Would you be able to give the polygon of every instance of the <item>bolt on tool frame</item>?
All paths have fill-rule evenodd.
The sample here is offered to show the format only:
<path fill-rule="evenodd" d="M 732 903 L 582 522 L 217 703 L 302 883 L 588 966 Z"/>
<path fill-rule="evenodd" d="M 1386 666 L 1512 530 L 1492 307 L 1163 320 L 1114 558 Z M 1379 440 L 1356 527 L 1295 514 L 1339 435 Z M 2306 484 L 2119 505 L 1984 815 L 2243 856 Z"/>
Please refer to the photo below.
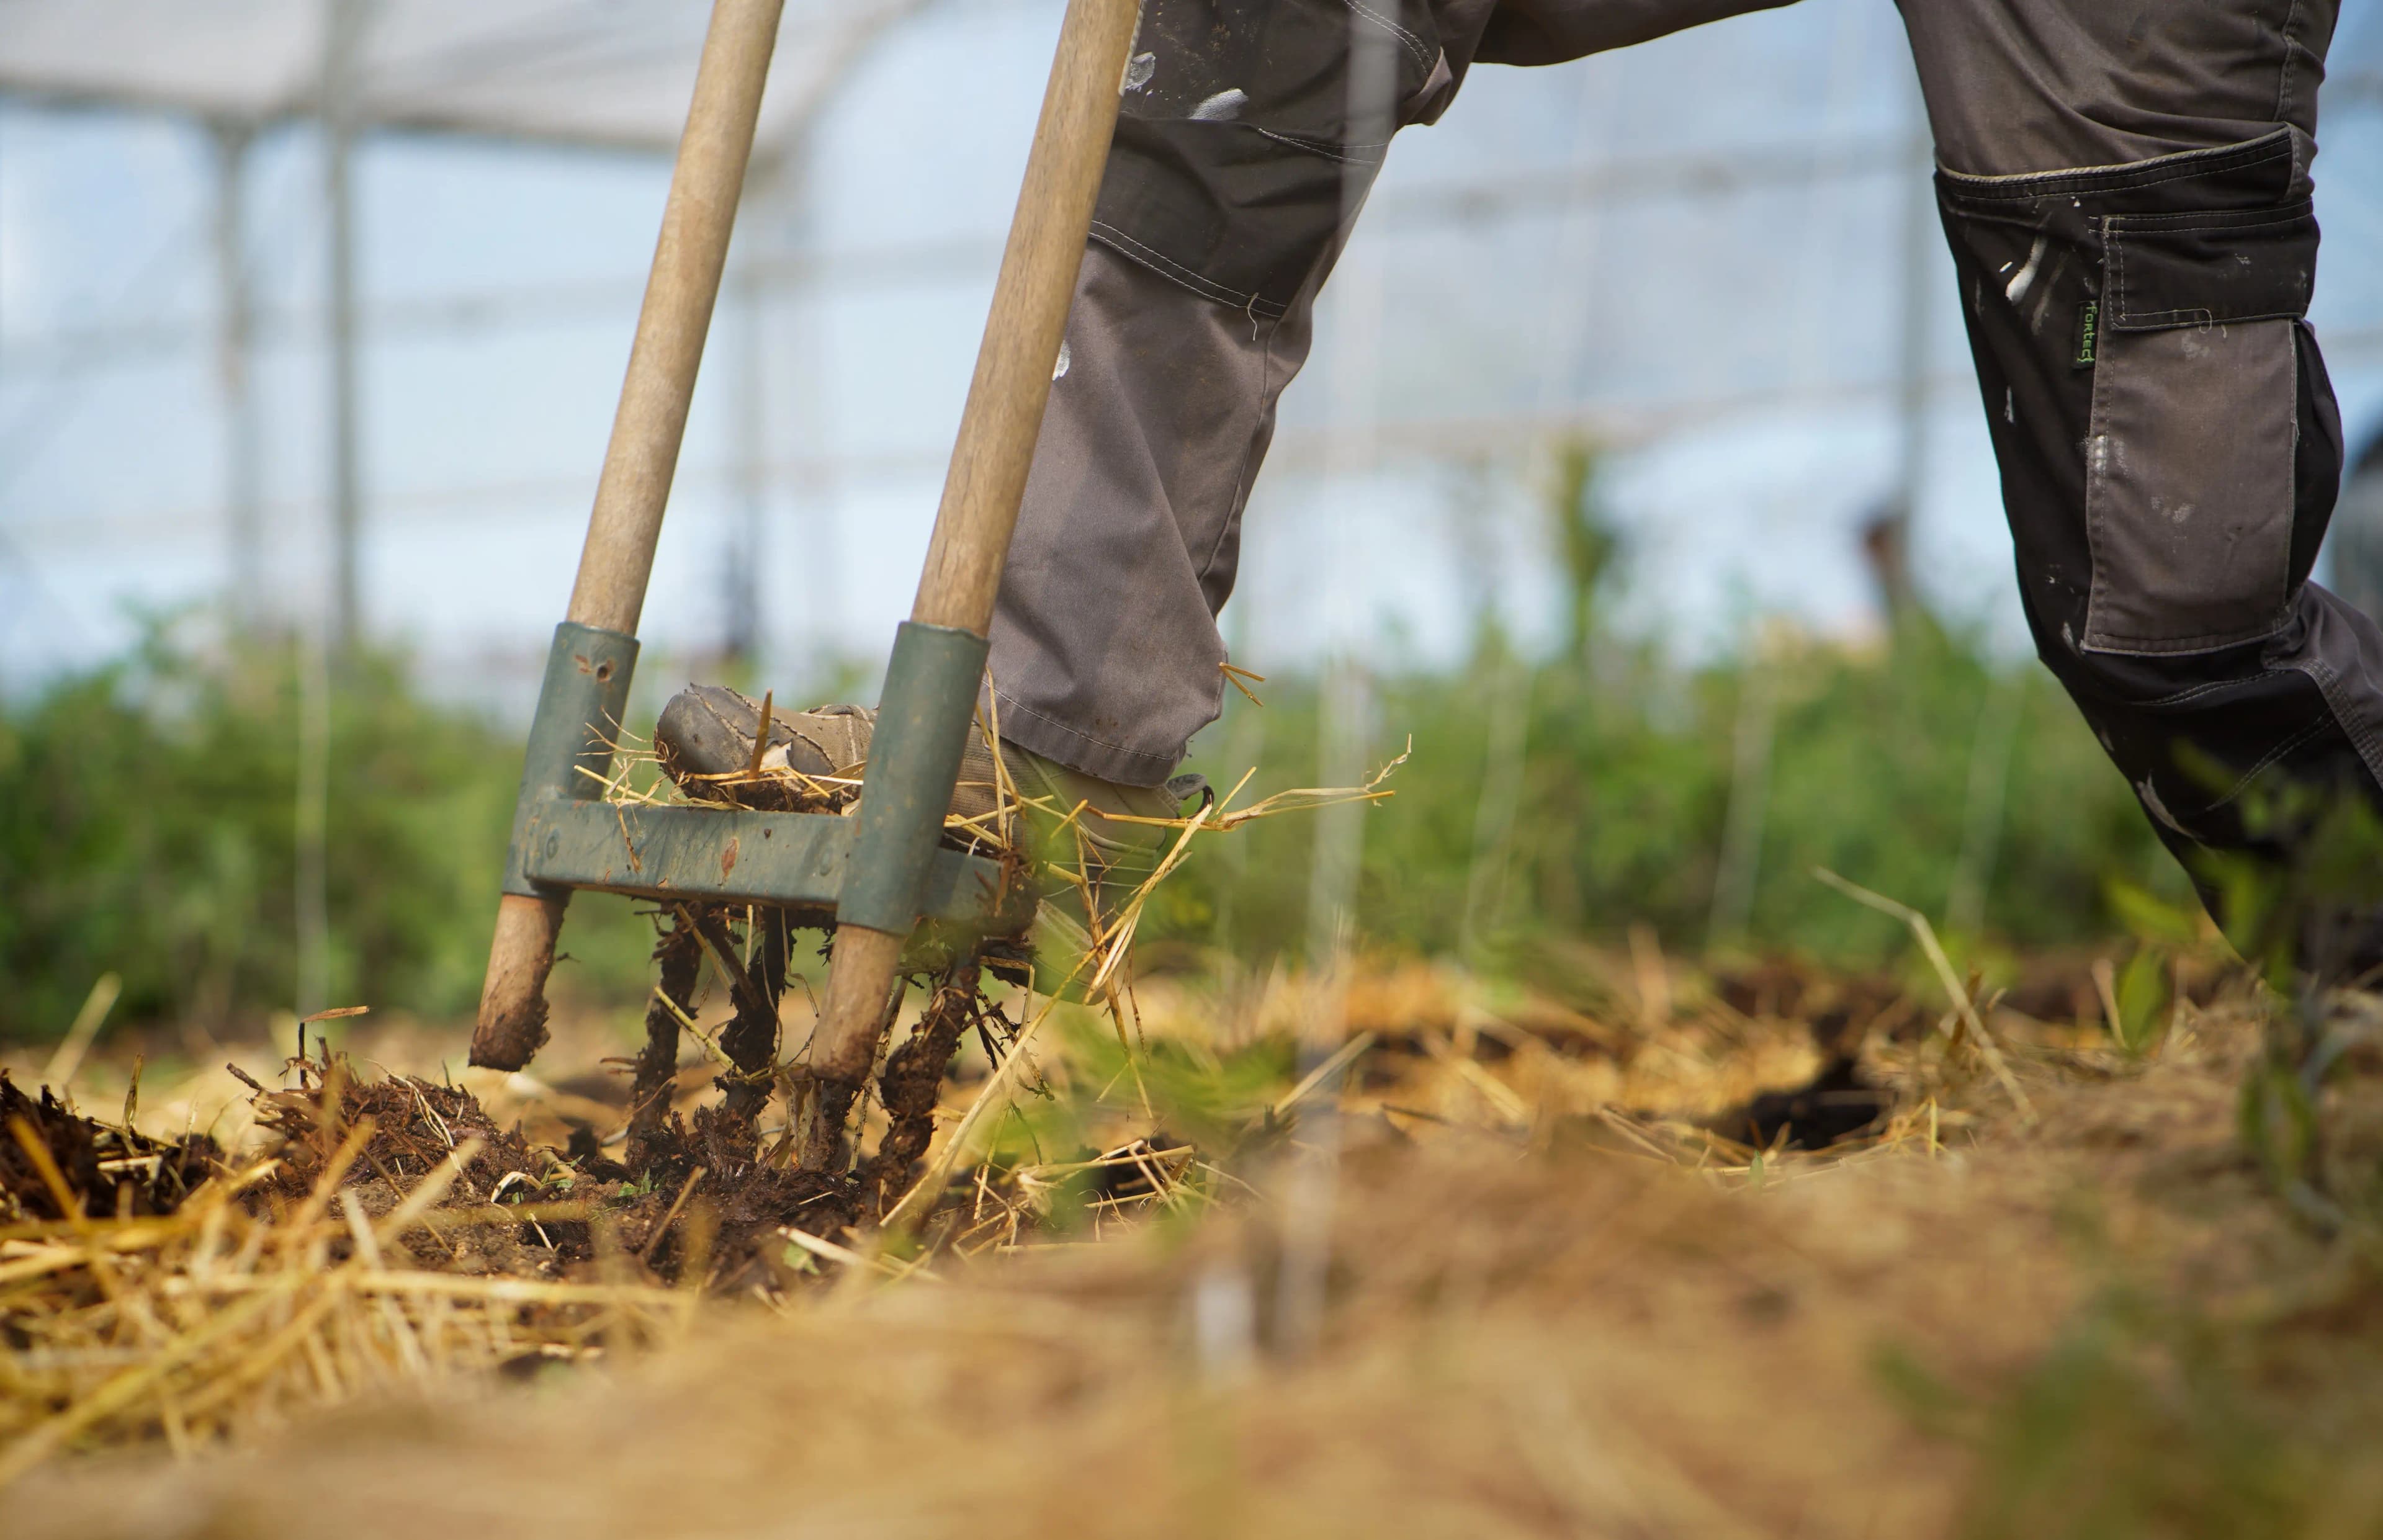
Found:
<path fill-rule="evenodd" d="M 958 948 L 1026 929 L 1034 901 L 1001 862 L 941 847 L 942 827 L 971 724 L 988 649 L 986 633 L 1041 423 L 1116 118 L 1140 0 L 1069 0 L 914 607 L 893 648 L 856 816 L 608 804 L 602 800 L 630 689 L 639 616 L 750 150 L 784 0 L 715 0 L 629 363 L 566 619 L 556 630 L 533 723 L 470 1062 L 508 1070 L 523 1067 L 547 1038 L 544 992 L 570 893 L 584 888 L 682 902 L 776 906 L 798 923 L 834 925 L 834 946 L 809 1068 L 823 1095 L 804 1151 L 809 1164 L 834 1159 L 851 1097 L 872 1066 L 905 945 L 924 919 Z"/>

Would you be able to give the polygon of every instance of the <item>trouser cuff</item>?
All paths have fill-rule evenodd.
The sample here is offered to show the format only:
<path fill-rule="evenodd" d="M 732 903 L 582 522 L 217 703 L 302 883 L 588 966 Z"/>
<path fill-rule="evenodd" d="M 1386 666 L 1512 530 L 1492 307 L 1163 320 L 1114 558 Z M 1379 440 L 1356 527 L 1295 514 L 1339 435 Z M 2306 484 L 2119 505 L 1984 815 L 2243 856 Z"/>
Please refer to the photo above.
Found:
<path fill-rule="evenodd" d="M 995 692 L 1000 735 L 1006 742 L 1086 774 L 1130 786 L 1157 787 L 1167 781 L 1183 758 L 1185 745 L 1166 755 L 1126 747 L 1030 708 L 1005 692 Z"/>

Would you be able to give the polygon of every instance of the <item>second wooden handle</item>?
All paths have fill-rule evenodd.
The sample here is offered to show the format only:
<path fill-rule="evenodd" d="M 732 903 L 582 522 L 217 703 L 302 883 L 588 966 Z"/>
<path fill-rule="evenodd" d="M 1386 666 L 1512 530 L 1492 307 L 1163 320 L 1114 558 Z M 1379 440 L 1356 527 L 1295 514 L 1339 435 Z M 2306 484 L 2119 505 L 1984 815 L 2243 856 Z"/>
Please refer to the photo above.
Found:
<path fill-rule="evenodd" d="M 911 617 L 920 622 L 986 632 L 1031 462 L 1118 109 L 1124 68 L 1139 20 L 1139 0 L 1070 0 L 1017 206 Z"/>

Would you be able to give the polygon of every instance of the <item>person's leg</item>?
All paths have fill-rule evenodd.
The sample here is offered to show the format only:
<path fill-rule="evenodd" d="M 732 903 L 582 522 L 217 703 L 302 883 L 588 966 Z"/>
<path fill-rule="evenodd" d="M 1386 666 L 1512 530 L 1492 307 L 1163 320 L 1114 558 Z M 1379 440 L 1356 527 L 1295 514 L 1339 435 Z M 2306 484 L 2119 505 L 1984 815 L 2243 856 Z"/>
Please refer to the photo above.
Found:
<path fill-rule="evenodd" d="M 1069 319 L 1062 373 L 1054 384 L 993 622 L 990 671 L 1001 733 L 1007 741 L 1102 779 L 1151 786 L 1173 774 L 1188 739 L 1220 709 L 1226 651 L 1214 617 L 1233 586 L 1242 508 L 1272 435 L 1276 400 L 1306 355 L 1311 307 L 1303 302 L 1280 316 L 1253 318 L 1203 298 L 1096 241 L 1088 247 Z"/>
<path fill-rule="evenodd" d="M 2304 806 L 2346 795 L 2383 802 L 2383 632 L 2307 579 L 2337 494 L 2342 453 L 2338 416 L 2315 339 L 2304 322 L 2318 240 L 2310 202 L 2315 94 L 2336 0 L 1901 0 L 1937 140 L 1939 196 L 2015 542 L 2022 600 L 2043 659 L 2068 689 L 2169 846 L 2200 876 L 2204 850 L 2286 860 L 2308 819 L 2265 825 L 2257 808 L 2300 793 Z"/>
<path fill-rule="evenodd" d="M 1074 769 L 1127 784 L 1154 785 L 1172 773 L 1192 734 L 1219 712 L 1226 652 L 1214 618 L 1234 584 L 1241 511 L 1272 435 L 1276 400 L 1307 355 L 1313 302 L 1397 123 L 1435 116 L 1455 87 L 1466 31 L 1488 6 L 1401 0 L 1353 9 L 1337 0 L 1154 0 L 1146 6 L 1112 154 L 994 621 L 990 675 L 1004 738 Z M 1352 112 L 1352 43 L 1371 47 L 1385 102 Z M 1450 64 L 1442 27 L 1458 32 L 1458 61 Z"/>
<path fill-rule="evenodd" d="M 1277 400 L 1307 355 L 1312 306 L 1397 126 L 1436 119 L 1474 62 L 1550 63 L 1785 0 L 1146 0 L 1124 108 L 995 614 L 990 671 L 1004 738 L 1077 770 L 1139 786 L 1163 782 L 1221 705 L 1225 650 L 1214 616 L 1233 588 L 1242 510 L 1271 437 Z"/>

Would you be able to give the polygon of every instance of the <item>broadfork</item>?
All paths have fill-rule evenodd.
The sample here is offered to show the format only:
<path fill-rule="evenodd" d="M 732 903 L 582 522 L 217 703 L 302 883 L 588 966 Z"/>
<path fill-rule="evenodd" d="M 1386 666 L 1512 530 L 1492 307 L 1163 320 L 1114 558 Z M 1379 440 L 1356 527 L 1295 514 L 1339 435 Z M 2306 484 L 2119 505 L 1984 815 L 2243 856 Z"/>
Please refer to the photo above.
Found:
<path fill-rule="evenodd" d="M 1034 901 L 1002 862 L 942 847 L 941 832 L 979 697 L 994 601 L 1024 490 L 1105 160 L 1139 11 L 1139 0 L 1069 0 L 911 616 L 896 632 L 855 817 L 684 807 L 622 806 L 599 801 L 609 778 L 637 650 L 637 624 L 743 181 L 784 0 L 715 0 L 637 327 L 566 619 L 557 628 L 532 725 L 491 953 L 470 1054 L 473 1065 L 518 1070 L 548 1039 L 545 989 L 570 893 L 586 888 L 685 904 L 771 906 L 800 923 L 834 925 L 830 971 L 809 1066 L 819 1090 L 801 1146 L 805 1164 L 823 1171 L 842 1160 L 847 1111 L 874 1061 L 906 947 L 926 921 L 947 956 L 1026 930 Z"/>

